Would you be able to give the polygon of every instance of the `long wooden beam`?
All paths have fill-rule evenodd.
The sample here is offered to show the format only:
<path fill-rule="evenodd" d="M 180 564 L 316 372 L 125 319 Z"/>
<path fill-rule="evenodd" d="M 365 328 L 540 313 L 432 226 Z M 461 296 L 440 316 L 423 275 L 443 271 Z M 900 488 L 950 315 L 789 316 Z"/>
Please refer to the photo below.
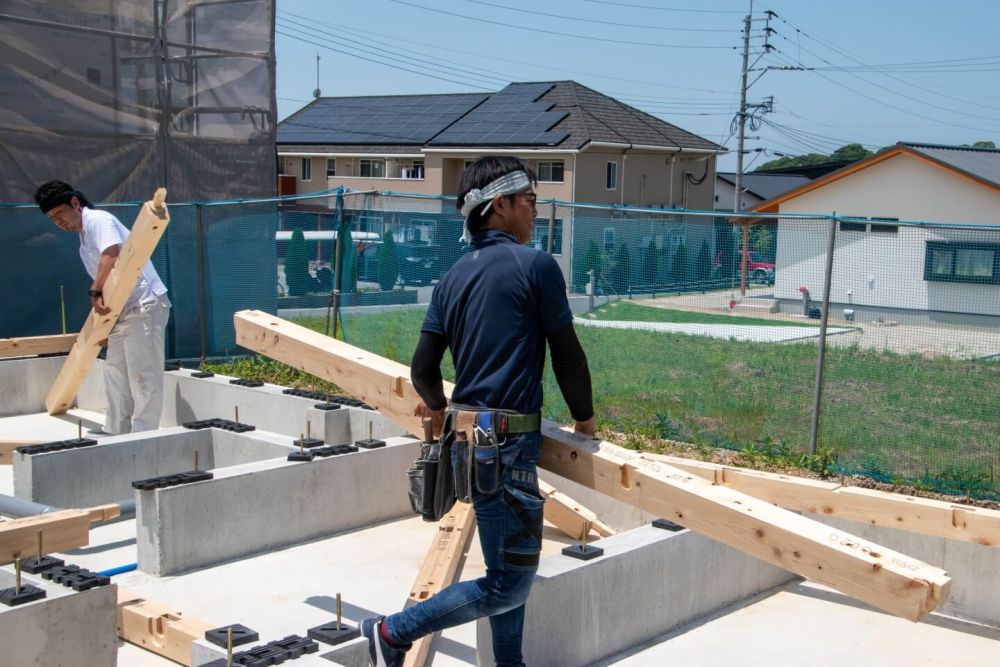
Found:
<path fill-rule="evenodd" d="M 592 530 L 602 537 L 607 537 L 617 533 L 614 529 L 599 519 L 596 513 L 581 505 L 571 498 L 543 480 L 538 479 L 539 489 L 542 496 L 546 500 L 545 509 L 545 519 L 557 527 L 565 534 L 575 540 L 585 540 Z"/>
<path fill-rule="evenodd" d="M 170 219 L 165 202 L 166 190 L 160 187 L 151 200 L 144 204 L 121 250 L 115 266 L 103 286 L 104 302 L 112 311 L 106 315 L 99 315 L 92 310 L 47 397 L 45 404 L 49 414 L 60 414 L 70 408 L 79 388 L 100 351 L 100 342 L 108 337 L 138 280 L 146 264 L 149 260 Z"/>
<path fill-rule="evenodd" d="M 989 546 L 1000 546 L 1000 511 L 844 485 L 838 483 L 744 469 L 666 455 L 643 453 L 643 458 L 666 463 L 708 480 L 737 490 L 792 510 L 856 521 L 867 524 L 891 527 L 944 538 L 966 541 Z"/>
<path fill-rule="evenodd" d="M 0 523 L 0 565 L 9 564 L 18 558 L 25 559 L 36 556 L 38 547 L 37 534 L 40 529 L 43 534 L 43 547 L 46 553 L 53 553 L 88 545 L 91 516 L 89 509 L 74 510 L 70 509 L 12 520 Z"/>
<path fill-rule="evenodd" d="M 78 334 L 60 334 L 56 335 L 39 336 L 31 337 L 5 338 L 0 339 L 0 358 L 65 353 L 70 351 L 77 339 Z"/>
<path fill-rule="evenodd" d="M 806 578 L 823 583 L 878 608 L 912 620 L 920 620 L 947 598 L 951 582 L 944 571 L 770 504 L 667 465 L 643 459 L 640 454 L 563 429 L 545 420 L 542 427 L 544 442 L 539 467 L 663 517 Z M 241 311 L 234 315 L 238 344 L 330 381 L 373 406 L 392 419 L 418 433 L 422 424 L 411 414 L 418 395 L 409 380 L 408 367 L 260 311 Z"/>
<path fill-rule="evenodd" d="M 143 596 L 119 587 L 117 609 L 117 629 L 119 637 L 133 644 L 186 666 L 190 666 L 192 662 L 191 650 L 193 641 L 204 637 L 206 631 L 219 626 L 194 618 L 185 616 L 180 612 L 148 599 Z"/>
<path fill-rule="evenodd" d="M 453 507 L 438 523 L 438 530 L 432 542 L 407 601 L 407 606 L 421 602 L 431 597 L 459 579 L 461 572 L 460 567 L 474 532 L 475 522 L 475 515 L 470 504 L 456 503 Z M 415 641 L 412 648 L 407 652 L 403 667 L 424 667 L 436 634 L 432 634 Z"/>

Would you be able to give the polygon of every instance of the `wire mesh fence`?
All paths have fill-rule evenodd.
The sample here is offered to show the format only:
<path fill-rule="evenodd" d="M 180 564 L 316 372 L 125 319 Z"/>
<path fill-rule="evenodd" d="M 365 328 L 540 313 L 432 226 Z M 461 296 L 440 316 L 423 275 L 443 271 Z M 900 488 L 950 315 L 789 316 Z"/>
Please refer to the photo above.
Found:
<path fill-rule="evenodd" d="M 594 377 L 596 417 L 604 426 L 646 439 L 668 439 L 737 450 L 745 460 L 789 461 L 830 474 L 862 473 L 877 479 L 970 496 L 1000 499 L 1000 227 L 809 215 L 734 218 L 717 212 L 612 207 L 540 201 L 530 244 L 555 256 L 563 271 L 575 320 Z M 453 198 L 371 192 L 336 192 L 308 199 L 171 205 L 172 223 L 153 260 L 172 293 L 172 356 L 195 357 L 235 353 L 231 314 L 246 307 L 272 311 L 408 365 L 435 282 L 466 252 Z M 55 230 L 36 210 L 4 208 L 1 246 L 50 248 L 60 266 L 40 265 L 33 250 L 1 263 L 0 272 L 28 271 L 37 287 L 0 326 L 0 336 L 53 333 L 54 294 L 78 272 L 74 237 Z M 550 370 L 545 377 L 545 416 L 566 422 L 569 416 Z M 73 297 L 71 322 L 83 321 L 86 300 Z M 111 207 L 128 226 L 136 207 Z"/>

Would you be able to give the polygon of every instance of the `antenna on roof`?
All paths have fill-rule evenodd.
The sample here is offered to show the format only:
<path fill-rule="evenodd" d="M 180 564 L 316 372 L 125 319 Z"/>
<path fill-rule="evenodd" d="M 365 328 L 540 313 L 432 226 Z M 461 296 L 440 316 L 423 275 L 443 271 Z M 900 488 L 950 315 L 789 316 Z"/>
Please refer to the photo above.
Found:
<path fill-rule="evenodd" d="M 319 85 L 319 75 L 320 63 L 321 57 L 317 51 L 316 58 L 316 87 L 313 92 L 313 97 L 318 99 L 321 95 L 321 91 Z"/>

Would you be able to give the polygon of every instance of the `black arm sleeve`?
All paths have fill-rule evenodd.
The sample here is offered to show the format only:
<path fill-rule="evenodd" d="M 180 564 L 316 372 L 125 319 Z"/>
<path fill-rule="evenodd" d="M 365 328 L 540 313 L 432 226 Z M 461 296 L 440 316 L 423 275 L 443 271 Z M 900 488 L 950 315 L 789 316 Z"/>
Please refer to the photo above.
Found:
<path fill-rule="evenodd" d="M 447 401 L 444 395 L 440 365 L 447 347 L 447 341 L 443 335 L 422 331 L 411 363 L 411 381 L 426 405 L 433 410 L 444 409 L 447 405 Z"/>
<path fill-rule="evenodd" d="M 578 421 L 585 421 L 594 416 L 591 380 L 587 359 L 576 335 L 571 323 L 546 335 L 551 353 L 552 366 L 558 385 L 574 419 Z"/>

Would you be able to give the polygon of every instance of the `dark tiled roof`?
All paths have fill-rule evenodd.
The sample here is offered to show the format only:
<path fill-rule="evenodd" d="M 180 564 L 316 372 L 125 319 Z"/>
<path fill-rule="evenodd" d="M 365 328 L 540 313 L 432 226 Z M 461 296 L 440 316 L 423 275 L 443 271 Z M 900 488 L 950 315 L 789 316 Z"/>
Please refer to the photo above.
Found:
<path fill-rule="evenodd" d="M 277 144 L 405 144 L 421 146 L 491 96 L 486 93 L 471 94 L 415 95 L 353 97 L 331 97 L 318 99 L 278 124 Z"/>
<path fill-rule="evenodd" d="M 899 142 L 899 146 L 906 147 L 931 159 L 996 186 L 1000 186 L 1000 150 L 903 142 Z"/>
<path fill-rule="evenodd" d="M 305 154 L 328 153 L 340 153 L 355 154 L 368 153 L 380 155 L 385 154 L 420 154 L 421 145 L 379 145 L 363 144 L 359 145 L 343 144 L 279 144 L 277 149 L 281 153 L 301 153 Z"/>
<path fill-rule="evenodd" d="M 811 180 L 805 176 L 748 172 L 743 175 L 741 187 L 762 200 L 767 200 L 785 193 Z M 735 173 L 729 172 L 718 172 L 716 177 L 735 186 Z"/>
<path fill-rule="evenodd" d="M 581 149 L 591 142 L 601 142 L 714 151 L 725 151 L 721 146 L 573 81 L 512 83 L 496 94 L 422 95 L 368 97 L 320 98 L 278 124 L 277 139 L 279 150 L 290 150 L 290 145 L 303 147 L 310 144 L 339 147 L 373 145 L 415 148 L 419 146 L 455 146 Z M 524 105 L 504 105 L 492 114 L 498 126 L 529 128 L 546 126 L 526 141 L 524 131 L 508 133 L 504 141 L 482 130 L 482 119 L 473 123 L 491 105 L 511 97 L 519 98 L 519 91 L 534 90 L 545 93 Z M 458 137 L 474 137 L 478 140 L 463 144 Z M 478 124 L 479 131 L 469 132 L 470 127 Z M 515 116 L 504 116 L 504 108 Z"/>
<path fill-rule="evenodd" d="M 721 146 L 573 81 L 559 81 L 541 100 L 554 102 L 553 111 L 566 111 L 569 115 L 552 129 L 568 131 L 571 135 L 562 143 L 580 149 L 590 141 L 688 148 L 704 150 L 724 150 Z"/>

